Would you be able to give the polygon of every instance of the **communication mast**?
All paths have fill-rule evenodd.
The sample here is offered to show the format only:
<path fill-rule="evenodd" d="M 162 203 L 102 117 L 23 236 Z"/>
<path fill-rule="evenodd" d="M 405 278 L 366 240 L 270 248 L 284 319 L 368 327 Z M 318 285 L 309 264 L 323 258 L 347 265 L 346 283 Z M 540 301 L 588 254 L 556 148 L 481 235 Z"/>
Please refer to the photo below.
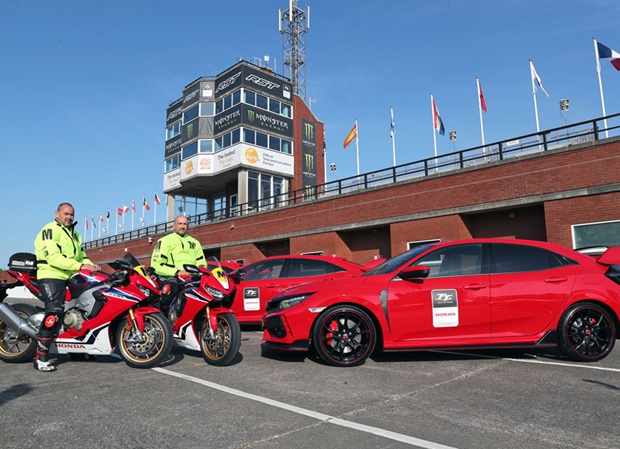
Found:
<path fill-rule="evenodd" d="M 308 30 L 310 26 L 310 9 L 308 5 L 305 11 L 297 7 L 297 0 L 289 0 L 289 9 L 285 11 L 279 10 L 279 30 L 283 37 L 284 76 L 290 78 L 293 85 L 293 92 L 300 96 L 306 102 L 306 55 L 305 34 Z"/>

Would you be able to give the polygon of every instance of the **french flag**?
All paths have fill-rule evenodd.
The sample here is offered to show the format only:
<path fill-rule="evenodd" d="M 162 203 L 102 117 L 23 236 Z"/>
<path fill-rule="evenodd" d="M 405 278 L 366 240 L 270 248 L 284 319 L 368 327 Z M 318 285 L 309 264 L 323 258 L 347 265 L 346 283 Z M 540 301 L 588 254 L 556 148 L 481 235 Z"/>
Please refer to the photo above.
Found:
<path fill-rule="evenodd" d="M 597 43 L 599 58 L 604 59 L 609 58 L 611 63 L 616 69 L 616 70 L 620 71 L 620 54 L 604 45 L 597 41 Z"/>

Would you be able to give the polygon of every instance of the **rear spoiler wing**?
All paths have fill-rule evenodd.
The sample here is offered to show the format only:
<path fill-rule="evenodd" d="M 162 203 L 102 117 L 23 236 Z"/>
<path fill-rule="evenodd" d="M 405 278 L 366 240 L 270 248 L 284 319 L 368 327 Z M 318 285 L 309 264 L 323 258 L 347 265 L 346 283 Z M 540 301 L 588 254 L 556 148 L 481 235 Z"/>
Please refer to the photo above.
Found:
<path fill-rule="evenodd" d="M 597 263 L 604 265 L 620 265 L 620 246 L 615 246 L 609 248 L 601 255 L 597 259 Z"/>

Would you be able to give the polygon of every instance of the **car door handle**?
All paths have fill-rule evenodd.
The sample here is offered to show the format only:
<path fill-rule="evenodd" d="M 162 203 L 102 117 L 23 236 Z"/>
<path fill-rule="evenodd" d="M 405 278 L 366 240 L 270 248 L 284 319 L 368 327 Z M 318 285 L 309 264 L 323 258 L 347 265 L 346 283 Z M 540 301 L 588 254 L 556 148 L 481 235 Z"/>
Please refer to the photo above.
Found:
<path fill-rule="evenodd" d="M 469 284 L 463 287 L 463 289 L 468 290 L 478 290 L 486 288 L 486 285 L 485 285 L 478 283 L 472 283 L 474 284 Z"/>
<path fill-rule="evenodd" d="M 544 282 L 549 283 L 558 283 L 565 282 L 569 279 L 567 277 L 555 276 L 551 277 L 544 280 Z"/>

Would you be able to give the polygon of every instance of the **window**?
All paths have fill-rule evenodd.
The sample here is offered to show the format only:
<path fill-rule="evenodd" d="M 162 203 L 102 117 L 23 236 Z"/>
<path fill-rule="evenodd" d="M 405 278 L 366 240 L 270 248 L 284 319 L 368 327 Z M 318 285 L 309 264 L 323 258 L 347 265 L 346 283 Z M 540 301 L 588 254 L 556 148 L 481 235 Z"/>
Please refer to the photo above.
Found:
<path fill-rule="evenodd" d="M 292 117 L 291 110 L 291 106 L 287 104 L 283 103 L 281 103 L 281 109 L 280 113 L 284 116 L 290 118 Z"/>
<path fill-rule="evenodd" d="M 256 94 L 256 106 L 263 109 L 268 110 L 268 99 L 266 96 L 258 94 Z"/>
<path fill-rule="evenodd" d="M 284 139 L 281 139 L 281 152 L 288 154 L 292 154 L 292 142 L 288 140 Z"/>
<path fill-rule="evenodd" d="M 182 147 L 182 152 L 181 156 L 183 160 L 184 160 L 197 154 L 198 150 L 198 142 L 194 142 L 184 147 Z"/>
<path fill-rule="evenodd" d="M 239 90 L 236 91 L 231 94 L 232 100 L 232 106 L 234 106 L 240 103 L 241 101 L 241 91 Z"/>
<path fill-rule="evenodd" d="M 217 152 L 221 150 L 223 148 L 222 145 L 223 138 L 221 136 L 215 139 L 214 140 L 214 148 L 215 152 Z"/>
<path fill-rule="evenodd" d="M 175 169 L 179 167 L 180 163 L 180 157 L 181 156 L 177 155 L 165 161 L 165 172 L 168 172 Z"/>
<path fill-rule="evenodd" d="M 197 118 L 199 114 L 199 107 L 197 104 L 195 107 L 191 108 L 183 113 L 183 124 L 185 124 Z"/>
<path fill-rule="evenodd" d="M 269 111 L 278 114 L 280 114 L 280 102 L 271 98 L 269 100 Z"/>
<path fill-rule="evenodd" d="M 269 148 L 273 150 L 280 151 L 280 138 L 273 136 L 269 136 Z"/>
<path fill-rule="evenodd" d="M 282 201 L 281 197 L 284 193 L 284 178 L 270 175 L 264 173 L 248 172 L 248 195 L 249 211 L 254 210 L 258 208 L 259 200 L 261 208 L 266 208 L 276 206 Z"/>
<path fill-rule="evenodd" d="M 214 116 L 215 114 L 215 103 L 211 102 L 206 102 L 208 103 L 201 103 L 200 106 L 200 116 L 203 117 L 207 117 Z"/>
<path fill-rule="evenodd" d="M 302 277 L 319 276 L 337 272 L 344 271 L 344 269 L 333 264 L 319 260 L 307 259 L 292 259 L 290 262 L 290 268 L 287 277 Z"/>
<path fill-rule="evenodd" d="M 225 148 L 230 146 L 231 144 L 231 133 L 227 133 L 222 136 L 223 139 L 222 144 L 222 148 Z"/>
<path fill-rule="evenodd" d="M 211 138 L 207 140 L 200 140 L 199 143 L 199 152 L 202 153 L 213 153 L 214 151 L 214 142 Z"/>
<path fill-rule="evenodd" d="M 572 262 L 554 253 L 542 248 L 513 244 L 492 244 L 492 267 L 491 272 L 496 273 L 513 273 L 539 271 L 557 267 L 568 264 Z"/>
<path fill-rule="evenodd" d="M 247 143 L 254 144 L 256 143 L 255 135 L 255 131 L 248 129 L 243 128 L 244 135 L 244 137 L 243 141 Z"/>
<path fill-rule="evenodd" d="M 167 140 L 180 134 L 181 132 L 181 122 L 177 122 L 166 129 L 166 140 Z"/>
<path fill-rule="evenodd" d="M 251 105 L 255 105 L 256 99 L 256 94 L 253 92 L 248 90 L 244 90 L 244 102 Z"/>
<path fill-rule="evenodd" d="M 267 134 L 256 132 L 256 145 L 266 148 L 268 147 L 268 138 Z"/>
<path fill-rule="evenodd" d="M 233 145 L 240 142 L 240 130 L 239 128 L 234 130 L 231 133 L 231 144 Z"/>
<path fill-rule="evenodd" d="M 572 226 L 573 244 L 573 248 L 577 249 L 595 247 L 601 247 L 620 246 L 620 221 L 609 221 L 607 222 L 601 222 L 578 224 Z"/>
<path fill-rule="evenodd" d="M 242 276 L 242 280 L 252 280 L 275 279 L 280 277 L 286 259 L 273 259 L 253 264 L 243 269 L 246 274 Z"/>
<path fill-rule="evenodd" d="M 437 250 L 419 259 L 415 264 L 416 266 L 425 265 L 430 267 L 430 273 L 428 277 L 445 277 L 471 275 L 482 274 L 482 260 L 483 248 L 481 244 L 473 244 L 471 245 L 462 245 L 446 247 Z"/>

